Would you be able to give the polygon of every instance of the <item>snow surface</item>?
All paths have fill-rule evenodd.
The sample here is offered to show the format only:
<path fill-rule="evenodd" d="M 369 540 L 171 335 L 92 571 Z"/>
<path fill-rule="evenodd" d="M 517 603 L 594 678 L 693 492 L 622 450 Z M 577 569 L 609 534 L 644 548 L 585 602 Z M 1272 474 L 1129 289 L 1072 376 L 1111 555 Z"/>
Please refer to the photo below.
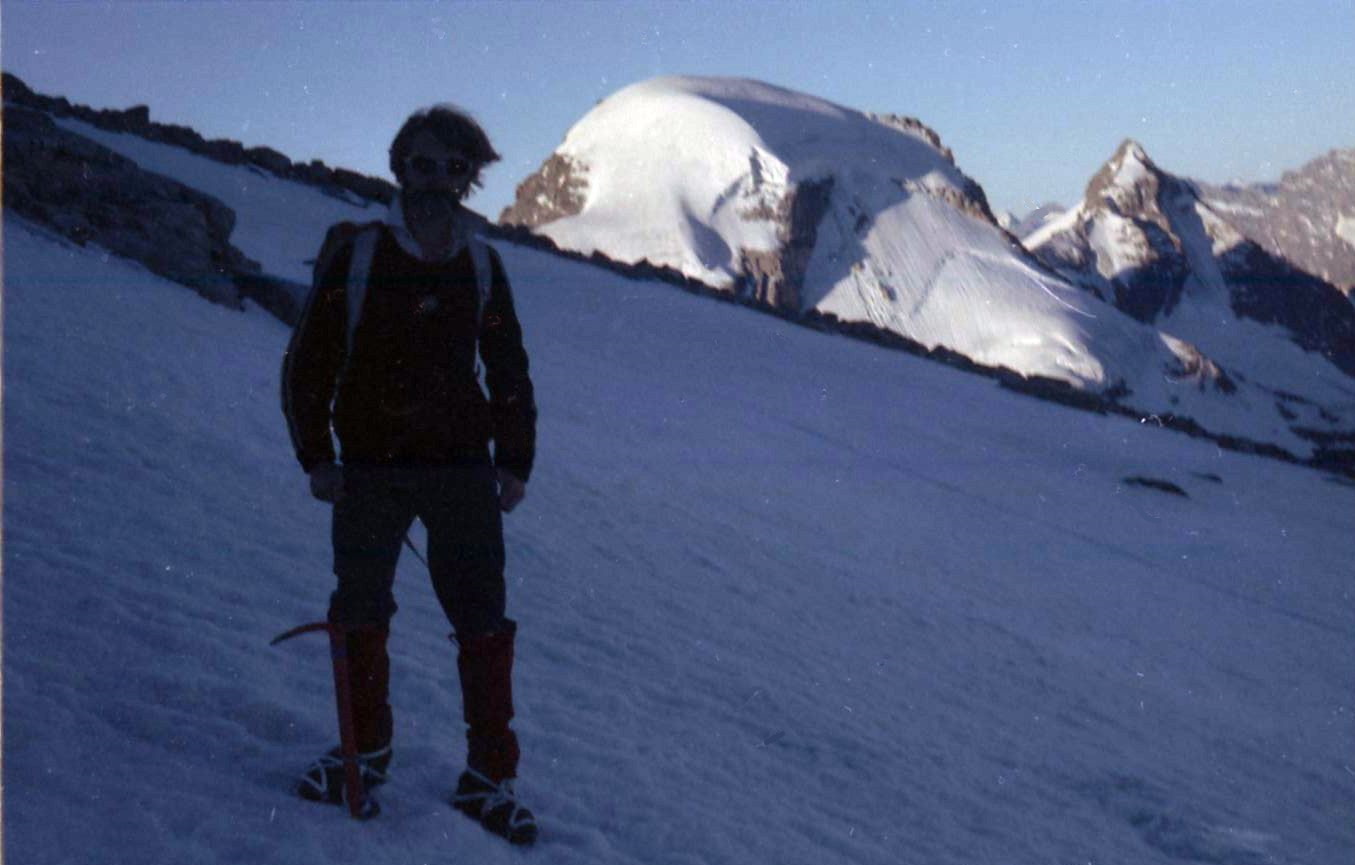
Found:
<path fill-rule="evenodd" d="M 4 853 L 6 862 L 296 862 L 806 863 L 1290 863 L 1346 865 L 1355 853 L 1350 563 L 1355 557 L 1355 487 L 1317 472 L 1231 452 L 1151 426 L 1029 400 L 948 368 L 514 246 L 500 246 L 517 294 L 541 404 L 541 453 L 526 503 L 507 520 L 511 612 L 521 623 L 516 684 L 524 795 L 543 823 L 538 850 L 514 852 L 443 803 L 464 757 L 454 659 L 438 605 L 416 561 L 402 561 L 392 642 L 397 746 L 382 817 L 365 825 L 289 794 L 292 775 L 335 738 L 326 650 L 315 641 L 268 648 L 271 635 L 321 614 L 330 588 L 327 509 L 308 497 L 278 410 L 278 368 L 288 331 L 261 311 L 232 312 L 98 249 L 75 247 L 5 215 Z M 1178 483 L 1188 499 L 1126 482 L 1135 475 Z"/>
<path fill-rule="evenodd" d="M 1085 200 L 1046 221 L 1038 229 L 1021 239 L 1023 244 L 1027 249 L 1034 250 L 1054 237 L 1075 229 L 1084 219 L 1088 215 Z"/>

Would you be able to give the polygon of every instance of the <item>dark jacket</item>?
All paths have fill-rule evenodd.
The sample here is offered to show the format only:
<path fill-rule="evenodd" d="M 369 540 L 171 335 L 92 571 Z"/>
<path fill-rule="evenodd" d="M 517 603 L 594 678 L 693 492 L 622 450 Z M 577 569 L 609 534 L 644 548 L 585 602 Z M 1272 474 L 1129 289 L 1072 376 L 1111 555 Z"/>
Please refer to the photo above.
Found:
<path fill-rule="evenodd" d="M 492 286 L 482 312 L 472 257 L 466 247 L 447 261 L 428 264 L 405 250 L 389 226 L 382 225 L 372 260 L 365 298 L 348 351 L 347 281 L 357 227 L 344 223 L 331 228 L 316 265 L 311 293 L 283 360 L 282 405 L 298 460 L 305 471 L 336 458 L 330 432 L 331 422 L 346 464 L 433 465 L 489 459 L 488 442 L 494 440 L 494 462 L 526 482 L 534 461 L 536 409 L 526 356 L 507 278 L 498 255 L 491 248 Z M 478 382 L 478 359 L 483 360 L 488 398 Z"/>

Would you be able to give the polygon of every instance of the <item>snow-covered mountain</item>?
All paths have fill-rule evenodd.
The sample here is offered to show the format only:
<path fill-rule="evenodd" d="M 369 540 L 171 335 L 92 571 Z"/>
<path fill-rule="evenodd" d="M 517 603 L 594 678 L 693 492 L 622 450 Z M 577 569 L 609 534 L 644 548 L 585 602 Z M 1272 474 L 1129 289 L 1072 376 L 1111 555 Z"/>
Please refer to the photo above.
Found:
<path fill-rule="evenodd" d="M 540 452 L 525 504 L 506 519 L 510 612 L 520 623 L 514 694 L 524 753 L 519 789 L 541 818 L 542 840 L 529 859 L 563 865 L 1099 863 L 1103 865 L 1346 865 L 1355 851 L 1350 580 L 1354 487 L 1332 475 L 1230 451 L 1141 422 L 1030 400 L 973 375 L 510 243 L 497 242 L 516 295 L 540 403 Z M 290 794 L 294 772 L 336 737 L 328 653 L 321 642 L 269 649 L 271 635 L 322 614 L 331 588 L 328 509 L 309 499 L 276 400 L 287 327 L 247 302 L 243 311 L 215 304 L 88 239 L 84 244 L 4 210 L 4 861 L 32 865 L 99 863 L 523 862 L 523 857 L 454 812 L 444 801 L 464 759 L 454 653 L 439 605 L 415 559 L 401 561 L 391 645 L 397 744 L 381 818 L 364 824 Z M 299 276 L 330 220 L 371 215 L 310 185 L 126 134 L 68 124 L 154 172 L 229 203 L 237 216 L 230 240 L 273 277 Z"/>
<path fill-rule="evenodd" d="M 934 132 L 915 120 L 867 114 L 762 83 L 738 79 L 664 77 L 632 85 L 602 101 L 575 125 L 538 172 L 520 184 L 517 201 L 499 221 L 529 226 L 561 247 L 627 262 L 645 259 L 793 312 L 813 311 L 877 326 L 929 346 L 943 346 L 983 364 L 1061 380 L 1088 391 L 1111 396 L 1145 414 L 1187 415 L 1209 429 L 1310 451 L 1313 443 L 1292 427 L 1337 437 L 1355 428 L 1355 389 L 1350 382 L 1325 382 L 1315 390 L 1286 377 L 1285 391 L 1300 398 L 1287 403 L 1270 388 L 1255 388 L 1245 374 L 1250 365 L 1268 359 L 1232 354 L 1226 363 L 1191 343 L 1192 334 L 1159 331 L 1069 283 L 1038 262 L 995 223 L 980 186 L 961 172 Z"/>
<path fill-rule="evenodd" d="M 1126 140 L 1091 181 L 1080 204 L 1024 240 L 1043 263 L 1136 318 L 1197 345 L 1205 354 L 1246 380 L 1280 395 L 1290 394 L 1328 405 L 1328 411 L 1349 411 L 1355 384 L 1355 308 L 1331 285 L 1270 254 L 1231 223 L 1231 211 L 1221 211 L 1200 195 L 1197 185 L 1160 169 L 1137 142 Z"/>
<path fill-rule="evenodd" d="M 1064 205 L 1054 202 L 1048 202 L 1035 208 L 1023 216 L 1019 216 L 1009 212 L 1005 212 L 999 216 L 999 224 L 1019 239 L 1023 239 L 1037 231 L 1047 223 L 1063 214 L 1067 209 Z"/>
<path fill-rule="evenodd" d="M 1355 148 L 1335 149 L 1284 175 L 1277 183 L 1216 185 L 1196 183 L 1201 197 L 1211 209 L 1223 216 L 1238 230 L 1272 254 L 1337 286 L 1349 296 L 1355 291 Z"/>

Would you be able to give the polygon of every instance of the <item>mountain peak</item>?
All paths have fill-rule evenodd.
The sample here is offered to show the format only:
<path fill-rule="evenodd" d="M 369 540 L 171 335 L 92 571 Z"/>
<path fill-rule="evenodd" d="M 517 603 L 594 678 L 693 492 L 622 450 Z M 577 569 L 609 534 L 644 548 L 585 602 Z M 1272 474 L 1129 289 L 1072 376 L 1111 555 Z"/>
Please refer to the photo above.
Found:
<path fill-rule="evenodd" d="M 1118 147 L 1111 161 L 1123 164 L 1127 161 L 1132 161 L 1149 168 L 1156 168 L 1143 147 L 1139 142 L 1131 138 L 1125 138 Z"/>
<path fill-rule="evenodd" d="M 800 311 L 805 299 L 804 277 L 820 224 L 833 201 L 852 211 L 841 218 L 851 234 L 867 232 L 877 212 L 915 196 L 962 212 L 986 223 L 993 219 L 982 189 L 960 171 L 936 132 L 917 119 L 900 115 L 867 113 L 769 83 L 744 78 L 664 76 L 629 85 L 603 99 L 569 129 L 562 143 L 537 172 L 519 184 L 514 204 L 502 212 L 500 222 L 531 227 L 563 247 L 586 253 L 601 250 L 617 261 L 662 263 L 698 279 Z M 835 242 L 855 248 L 835 232 Z M 842 275 L 820 286 L 826 292 Z"/>
<path fill-rule="evenodd" d="M 1112 157 L 1106 162 L 1089 183 L 1085 195 L 1085 206 L 1089 209 L 1108 209 L 1122 216 L 1145 216 L 1157 222 L 1157 199 L 1159 189 L 1171 182 L 1171 178 L 1150 159 L 1142 145 L 1133 139 L 1127 138 L 1119 146 Z"/>

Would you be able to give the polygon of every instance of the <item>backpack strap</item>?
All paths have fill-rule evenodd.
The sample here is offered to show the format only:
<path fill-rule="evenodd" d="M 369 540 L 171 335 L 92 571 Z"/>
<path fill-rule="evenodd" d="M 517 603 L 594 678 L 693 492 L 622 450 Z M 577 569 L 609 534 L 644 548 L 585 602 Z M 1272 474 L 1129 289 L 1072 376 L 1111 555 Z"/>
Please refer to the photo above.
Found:
<path fill-rule="evenodd" d="M 468 245 L 474 270 L 478 293 L 477 316 L 477 338 L 483 320 L 484 310 L 488 304 L 492 288 L 493 274 L 493 269 L 488 245 L 477 235 L 471 234 L 468 240 Z"/>
<path fill-rule="evenodd" d="M 380 226 L 375 224 L 358 232 L 353 242 L 353 249 L 346 286 L 347 315 L 346 340 L 346 350 L 351 357 L 354 336 L 366 296 L 371 266 L 377 242 L 380 235 Z"/>

